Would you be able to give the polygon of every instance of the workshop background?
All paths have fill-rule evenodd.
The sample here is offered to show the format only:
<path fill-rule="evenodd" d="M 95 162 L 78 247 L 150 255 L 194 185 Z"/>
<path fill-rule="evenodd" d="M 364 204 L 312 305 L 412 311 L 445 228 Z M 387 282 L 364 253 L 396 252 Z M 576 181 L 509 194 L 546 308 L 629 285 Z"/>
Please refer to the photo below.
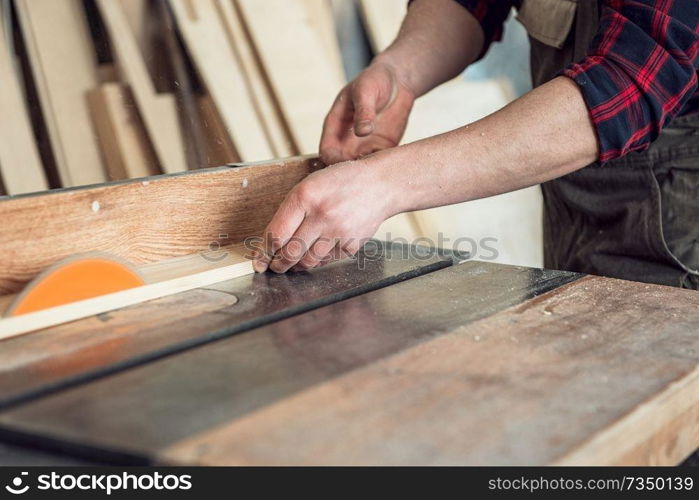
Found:
<path fill-rule="evenodd" d="M 323 119 L 339 89 L 394 39 L 406 9 L 407 0 L 2 0 L 0 48 L 0 195 L 10 195 L 217 166 L 242 161 L 247 162 L 316 153 Z M 381 239 L 402 238 L 451 248 L 460 237 L 459 249 L 496 262 L 542 267 L 541 197 L 538 186 L 488 199 L 397 216 L 382 226 L 376 236 Z M 528 44 L 525 33 L 512 15 L 507 25 L 503 42 L 492 47 L 487 56 L 460 76 L 419 99 L 415 107 L 403 142 L 409 142 L 465 125 L 493 112 L 529 89 Z"/>

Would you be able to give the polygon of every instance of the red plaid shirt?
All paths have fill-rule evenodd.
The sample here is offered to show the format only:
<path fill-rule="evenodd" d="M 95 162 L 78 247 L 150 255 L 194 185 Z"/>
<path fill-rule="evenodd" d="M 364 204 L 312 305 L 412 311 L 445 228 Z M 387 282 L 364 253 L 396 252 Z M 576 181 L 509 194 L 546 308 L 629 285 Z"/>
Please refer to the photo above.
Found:
<path fill-rule="evenodd" d="M 599 159 L 603 162 L 622 156 L 630 152 L 646 149 L 673 117 L 699 111 L 699 89 L 697 72 L 699 68 L 699 0 L 602 0 L 599 30 L 585 58 L 570 65 L 562 73 L 578 83 L 597 131 L 601 150 Z M 501 38 L 504 23 L 512 7 L 518 7 L 522 0 L 456 0 L 473 14 L 483 28 L 487 46 Z"/>

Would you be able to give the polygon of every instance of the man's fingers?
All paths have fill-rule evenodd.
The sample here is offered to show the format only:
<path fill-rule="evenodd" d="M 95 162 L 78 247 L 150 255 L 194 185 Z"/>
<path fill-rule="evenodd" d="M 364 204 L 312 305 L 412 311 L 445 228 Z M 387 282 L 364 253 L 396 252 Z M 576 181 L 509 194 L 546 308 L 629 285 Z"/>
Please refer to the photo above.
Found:
<path fill-rule="evenodd" d="M 315 224 L 308 222 L 304 222 L 298 230 L 274 256 L 270 265 L 269 269 L 277 273 L 284 273 L 297 264 L 306 254 L 319 237 L 320 233 L 320 229 Z"/>
<path fill-rule="evenodd" d="M 339 242 L 320 262 L 316 264 L 316 268 L 325 266 L 331 263 L 354 256 L 362 246 L 361 242 L 356 245 L 350 245 L 349 240 L 344 242 Z"/>
<path fill-rule="evenodd" d="M 253 264 L 253 266 L 256 272 L 265 272 L 269 266 L 272 259 L 277 252 L 287 244 L 304 220 L 305 212 L 298 204 L 294 203 L 291 199 L 287 198 L 278 209 L 272 220 L 264 232 L 263 237 L 264 238 L 263 249 L 259 252 Z"/>
<path fill-rule="evenodd" d="M 311 269 L 315 267 L 332 252 L 333 248 L 336 246 L 337 240 L 332 238 L 320 237 L 310 248 L 309 250 L 297 264 L 296 269 L 303 270 Z"/>

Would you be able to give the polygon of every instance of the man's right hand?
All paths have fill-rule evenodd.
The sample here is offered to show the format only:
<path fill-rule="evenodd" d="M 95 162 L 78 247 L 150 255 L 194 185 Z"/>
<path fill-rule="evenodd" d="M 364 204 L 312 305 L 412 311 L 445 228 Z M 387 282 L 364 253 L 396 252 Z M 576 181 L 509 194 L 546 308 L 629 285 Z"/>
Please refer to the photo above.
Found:
<path fill-rule="evenodd" d="M 398 145 L 405 131 L 415 95 L 399 77 L 391 65 L 381 62 L 375 61 L 340 92 L 325 120 L 320 146 L 320 158 L 328 165 L 350 160 L 354 160 L 378 151 Z"/>

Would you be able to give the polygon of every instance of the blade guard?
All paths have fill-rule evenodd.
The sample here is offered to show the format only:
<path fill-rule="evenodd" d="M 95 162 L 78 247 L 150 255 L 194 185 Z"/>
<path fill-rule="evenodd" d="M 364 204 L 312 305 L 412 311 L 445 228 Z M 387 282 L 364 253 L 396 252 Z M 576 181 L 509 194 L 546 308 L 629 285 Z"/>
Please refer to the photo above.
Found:
<path fill-rule="evenodd" d="M 16 316 L 74 302 L 145 285 L 146 281 L 130 264 L 107 255 L 89 254 L 70 258 L 55 264 L 34 278 L 16 298 L 5 313 L 6 317 Z"/>

